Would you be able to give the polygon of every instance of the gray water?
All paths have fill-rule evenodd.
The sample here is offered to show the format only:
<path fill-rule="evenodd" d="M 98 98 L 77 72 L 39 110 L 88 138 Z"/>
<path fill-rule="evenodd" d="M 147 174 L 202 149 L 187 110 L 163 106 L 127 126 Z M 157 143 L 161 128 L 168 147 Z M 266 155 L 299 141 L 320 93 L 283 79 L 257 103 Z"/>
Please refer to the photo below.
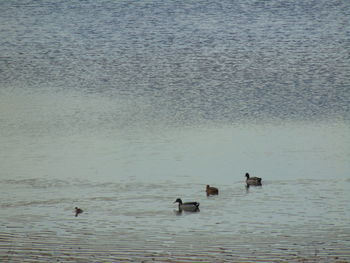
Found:
<path fill-rule="evenodd" d="M 0 262 L 346 262 L 350 261 L 350 73 L 349 51 L 350 41 L 350 1 L 144 1 L 37 1 L 0 1 Z M 200 202 L 200 213 L 178 213 L 175 198 Z M 245 187 L 245 172 L 264 178 L 262 187 Z M 207 184 L 219 187 L 219 196 L 206 197 L 204 190 Z M 75 205 L 85 210 L 77 217 L 73 216 Z"/>

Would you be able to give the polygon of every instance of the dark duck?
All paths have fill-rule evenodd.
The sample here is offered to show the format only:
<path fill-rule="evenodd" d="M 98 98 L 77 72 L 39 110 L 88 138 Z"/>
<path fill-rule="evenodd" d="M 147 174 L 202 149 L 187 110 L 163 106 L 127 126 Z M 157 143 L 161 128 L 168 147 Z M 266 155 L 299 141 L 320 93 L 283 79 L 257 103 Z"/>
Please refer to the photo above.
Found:
<path fill-rule="evenodd" d="M 246 178 L 246 182 L 247 186 L 261 186 L 262 184 L 262 179 L 258 177 L 250 177 L 249 173 L 247 173 L 245 174 Z"/>

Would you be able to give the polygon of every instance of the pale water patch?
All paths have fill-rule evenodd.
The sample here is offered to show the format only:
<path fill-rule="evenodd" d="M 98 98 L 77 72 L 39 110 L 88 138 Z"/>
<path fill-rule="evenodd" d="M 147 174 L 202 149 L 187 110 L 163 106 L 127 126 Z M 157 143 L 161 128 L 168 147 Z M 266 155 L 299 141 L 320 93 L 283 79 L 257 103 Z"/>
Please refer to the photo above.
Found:
<path fill-rule="evenodd" d="M 157 261 L 195 261 L 204 258 L 210 261 L 220 261 L 227 262 L 239 260 L 292 261 L 301 259 L 323 262 L 349 258 L 348 247 L 350 240 L 347 219 L 350 215 L 347 208 L 349 182 L 345 180 L 319 180 L 285 180 L 267 183 L 261 187 L 245 189 L 243 182 L 228 185 L 216 184 L 220 190 L 220 195 L 206 198 L 203 184 L 169 183 L 160 183 L 156 184 L 132 182 L 99 184 L 95 182 L 63 181 L 50 181 L 43 179 L 33 180 L 1 180 L 2 215 L 0 248 L 4 253 L 4 260 L 17 261 L 26 258 L 42 262 L 56 258 L 65 261 L 94 260 L 101 261 L 115 260 L 140 261 L 155 257 Z M 180 195 L 185 200 L 196 200 L 200 202 L 201 212 L 176 214 L 176 206 L 172 202 Z M 80 216 L 74 217 L 73 207 L 77 204 L 85 210 Z M 12 193 L 17 193 L 15 198 L 10 199 Z"/>
<path fill-rule="evenodd" d="M 268 123 L 232 124 L 210 123 L 190 126 L 168 125 L 160 119 L 152 124 L 146 111 L 142 111 L 133 117 L 141 120 L 127 122 L 129 115 L 133 115 L 127 102 L 109 98 L 94 96 L 81 97 L 43 94 L 44 95 L 10 96 L 4 93 L 1 99 L 2 109 L 0 113 L 1 122 L 2 172 L 4 178 L 52 178 L 57 179 L 72 178 L 102 181 L 128 180 L 132 178 L 143 181 L 164 180 L 181 181 L 191 177 L 191 182 L 201 183 L 214 177 L 216 182 L 227 183 L 240 181 L 243 173 L 248 171 L 267 180 L 304 178 L 309 179 L 348 178 L 349 162 L 350 128 L 346 123 L 321 121 L 313 123 L 303 122 Z"/>

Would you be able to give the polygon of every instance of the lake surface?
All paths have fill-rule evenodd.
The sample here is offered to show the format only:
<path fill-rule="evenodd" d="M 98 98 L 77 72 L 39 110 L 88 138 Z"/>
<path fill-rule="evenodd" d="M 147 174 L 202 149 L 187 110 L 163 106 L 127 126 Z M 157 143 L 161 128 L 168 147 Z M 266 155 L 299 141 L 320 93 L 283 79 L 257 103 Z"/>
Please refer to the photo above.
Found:
<path fill-rule="evenodd" d="M 2 1 L 0 5 L 0 262 L 350 262 L 350 68 L 349 55 L 350 1 L 169 1 L 29 1 Z M 200 202 L 200 211 L 196 213 L 177 212 L 176 198 Z M 245 188 L 245 172 L 264 178 L 262 187 Z M 204 190 L 207 183 L 219 188 L 219 195 L 207 197 Z M 74 209 L 77 205 L 85 211 L 75 218 Z"/>

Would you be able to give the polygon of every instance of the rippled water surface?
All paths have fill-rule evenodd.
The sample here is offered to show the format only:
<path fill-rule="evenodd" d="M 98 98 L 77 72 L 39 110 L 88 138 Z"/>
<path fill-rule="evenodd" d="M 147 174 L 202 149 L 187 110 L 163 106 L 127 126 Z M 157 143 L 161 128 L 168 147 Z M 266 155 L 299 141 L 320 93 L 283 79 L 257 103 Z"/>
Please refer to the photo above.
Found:
<path fill-rule="evenodd" d="M 350 262 L 350 257 L 350 118 L 350 73 L 349 54 L 350 2 L 346 1 L 143 1 L 1 1 L 0 9 L 0 262 L 316 262 Z M 200 202 L 200 211 L 196 213 L 177 212 L 176 198 Z M 262 187 L 245 187 L 245 172 L 264 178 Z M 207 184 L 219 187 L 219 195 L 207 197 L 204 190 Z M 76 205 L 85 211 L 77 217 L 73 216 Z"/>

